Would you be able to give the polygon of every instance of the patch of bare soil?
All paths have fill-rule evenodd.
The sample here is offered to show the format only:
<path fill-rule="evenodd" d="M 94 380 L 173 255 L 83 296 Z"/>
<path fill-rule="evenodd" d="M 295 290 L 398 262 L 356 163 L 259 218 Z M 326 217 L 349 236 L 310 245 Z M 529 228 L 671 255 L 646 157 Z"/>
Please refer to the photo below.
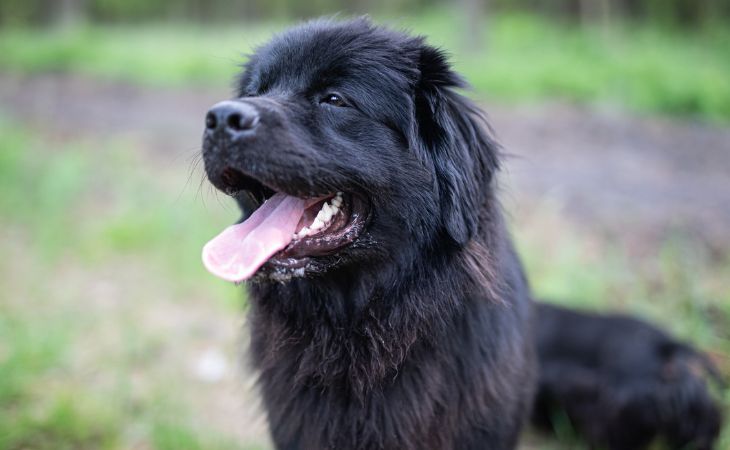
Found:
<path fill-rule="evenodd" d="M 537 203 L 549 202 L 560 206 L 567 215 L 586 227 L 607 232 L 635 244 L 650 245 L 678 233 L 718 251 L 727 250 L 730 236 L 730 128 L 675 120 L 639 117 L 620 112 L 600 111 L 559 104 L 551 104 L 533 108 L 488 107 L 493 124 L 508 156 L 506 164 L 507 208 L 519 217 L 521 208 L 528 208 Z"/>

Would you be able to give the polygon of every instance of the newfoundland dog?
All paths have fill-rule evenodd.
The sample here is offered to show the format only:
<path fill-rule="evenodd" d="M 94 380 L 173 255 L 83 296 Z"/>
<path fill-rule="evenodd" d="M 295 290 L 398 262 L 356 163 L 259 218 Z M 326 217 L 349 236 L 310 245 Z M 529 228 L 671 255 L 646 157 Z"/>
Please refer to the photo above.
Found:
<path fill-rule="evenodd" d="M 536 327 L 538 323 L 522 268 L 511 243 L 494 190 L 500 152 L 478 108 L 455 90 L 466 84 L 450 67 L 444 54 L 420 38 L 378 27 L 361 19 L 341 22 L 320 20 L 291 29 L 256 50 L 244 67 L 234 99 L 218 103 L 206 114 L 203 152 L 206 174 L 214 186 L 235 198 L 244 212 L 240 222 L 225 229 L 203 248 L 203 263 L 214 275 L 236 283 L 248 281 L 253 362 L 260 374 L 260 384 L 273 440 L 277 449 L 515 449 L 535 397 L 537 384 Z"/>

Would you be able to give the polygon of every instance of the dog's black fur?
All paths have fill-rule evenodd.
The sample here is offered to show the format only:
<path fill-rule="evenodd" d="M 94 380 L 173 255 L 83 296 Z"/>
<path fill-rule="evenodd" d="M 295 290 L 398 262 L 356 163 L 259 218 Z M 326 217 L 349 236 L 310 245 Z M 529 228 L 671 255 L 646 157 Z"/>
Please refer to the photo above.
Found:
<path fill-rule="evenodd" d="M 598 315 L 583 313 L 545 304 L 537 304 L 537 342 L 540 369 L 539 387 L 532 419 L 538 425 L 549 428 L 572 427 L 595 446 L 612 450 L 637 450 L 645 448 L 660 436 L 671 449 L 711 450 L 719 433 L 721 422 L 720 410 L 709 394 L 705 379 L 719 379 L 719 375 L 707 357 L 647 323 L 622 315 Z"/>
<path fill-rule="evenodd" d="M 450 68 L 444 54 L 419 38 L 377 27 L 364 19 L 343 22 L 317 21 L 287 31 L 253 53 L 239 81 L 236 100 L 257 111 L 260 118 L 255 135 L 235 136 L 207 133 L 204 142 L 204 160 L 209 179 L 220 189 L 226 189 L 225 168 L 233 167 L 271 189 L 303 197 L 345 191 L 367 204 L 368 224 L 352 244 L 331 255 L 310 258 L 303 278 L 266 264 L 250 287 L 253 365 L 260 371 L 260 383 L 274 443 L 278 449 L 514 449 L 531 405 L 537 380 L 531 305 L 527 283 L 505 227 L 494 191 L 499 152 L 477 107 L 454 90 L 465 84 Z M 335 91 L 348 102 L 343 108 L 320 100 Z M 238 197 L 245 215 L 251 211 L 250 197 Z"/>
<path fill-rule="evenodd" d="M 251 56 L 239 83 L 238 98 L 260 111 L 259 137 L 231 142 L 215 135 L 206 138 L 204 157 L 209 180 L 221 186 L 221 169 L 232 165 L 274 189 L 297 195 L 314 195 L 337 191 L 352 193 L 368 202 L 371 219 L 356 242 L 332 256 L 314 258 L 304 277 L 282 283 L 262 279 L 250 286 L 253 361 L 261 374 L 260 381 L 274 443 L 279 449 L 511 449 L 515 446 L 534 393 L 536 363 L 530 321 L 531 304 L 525 279 L 502 221 L 500 208 L 494 197 L 494 175 L 498 167 L 498 150 L 474 104 L 454 91 L 464 83 L 449 67 L 444 54 L 416 38 L 374 26 L 364 19 L 345 22 L 320 21 L 299 26 L 274 39 Z M 349 108 L 320 103 L 320 97 L 334 90 L 348 100 Z"/>

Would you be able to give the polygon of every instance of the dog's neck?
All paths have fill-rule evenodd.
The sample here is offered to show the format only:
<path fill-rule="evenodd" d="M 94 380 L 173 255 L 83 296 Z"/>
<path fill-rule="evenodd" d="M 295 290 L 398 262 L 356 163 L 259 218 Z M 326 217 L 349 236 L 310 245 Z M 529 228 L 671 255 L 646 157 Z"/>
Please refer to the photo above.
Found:
<path fill-rule="evenodd" d="M 257 284 L 250 288 L 252 304 L 252 354 L 255 365 L 265 378 L 270 370 L 287 370 L 294 381 L 309 386 L 344 386 L 358 397 L 396 374 L 414 345 L 438 346 L 437 340 L 445 336 L 454 317 L 462 313 L 468 301 L 499 304 L 503 275 L 495 272 L 497 254 L 489 254 L 485 249 L 499 249 L 497 233 L 503 233 L 500 220 L 499 226 L 488 226 L 465 247 L 445 246 L 430 251 L 429 255 L 418 255 L 406 263 L 374 266 L 372 273 L 360 268 L 350 270 L 344 269 L 320 279 L 296 279 L 284 284 L 275 283 Z"/>

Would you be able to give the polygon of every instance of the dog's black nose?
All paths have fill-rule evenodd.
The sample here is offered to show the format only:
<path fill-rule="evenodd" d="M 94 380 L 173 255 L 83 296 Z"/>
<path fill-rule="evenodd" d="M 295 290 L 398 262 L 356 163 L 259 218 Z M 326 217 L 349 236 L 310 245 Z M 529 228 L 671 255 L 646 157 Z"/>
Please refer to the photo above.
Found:
<path fill-rule="evenodd" d="M 259 121 L 259 115 L 256 109 L 252 105 L 237 101 L 224 101 L 215 105 L 208 111 L 205 121 L 207 131 L 213 131 L 223 129 L 235 134 L 242 132 L 249 131 L 255 128 Z"/>

